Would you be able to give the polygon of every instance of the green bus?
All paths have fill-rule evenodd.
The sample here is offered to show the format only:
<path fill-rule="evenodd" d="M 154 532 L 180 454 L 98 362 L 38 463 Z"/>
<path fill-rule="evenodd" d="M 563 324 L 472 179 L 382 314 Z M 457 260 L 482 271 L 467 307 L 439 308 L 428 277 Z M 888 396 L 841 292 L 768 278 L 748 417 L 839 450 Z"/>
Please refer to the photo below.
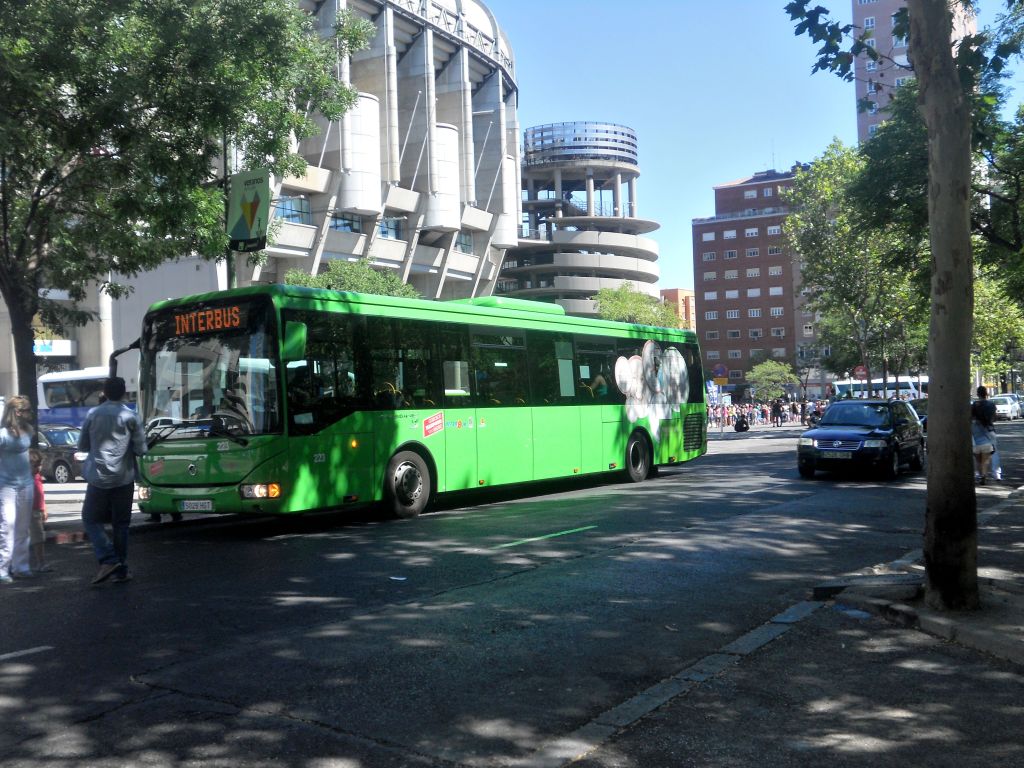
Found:
<path fill-rule="evenodd" d="M 364 502 L 383 502 L 394 515 L 410 518 L 424 510 L 436 493 L 616 471 L 638 483 L 656 466 L 690 461 L 706 452 L 706 410 L 699 350 L 694 332 L 569 317 L 558 305 L 499 297 L 439 302 L 340 292 L 283 285 L 265 285 L 157 302 L 145 315 L 140 341 L 139 403 L 151 451 L 141 459 L 140 508 L 149 513 L 186 512 L 280 514 L 333 509 Z"/>

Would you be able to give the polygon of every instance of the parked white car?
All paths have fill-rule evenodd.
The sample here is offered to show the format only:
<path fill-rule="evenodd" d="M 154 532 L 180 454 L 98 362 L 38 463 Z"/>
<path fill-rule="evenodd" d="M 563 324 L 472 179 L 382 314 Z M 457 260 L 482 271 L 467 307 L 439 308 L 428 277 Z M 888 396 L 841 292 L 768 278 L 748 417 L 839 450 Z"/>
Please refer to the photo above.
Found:
<path fill-rule="evenodd" d="M 1011 397 L 1007 395 L 998 395 L 990 398 L 996 409 L 996 419 L 1014 420 L 1021 417 L 1021 409 L 1019 404 Z"/>

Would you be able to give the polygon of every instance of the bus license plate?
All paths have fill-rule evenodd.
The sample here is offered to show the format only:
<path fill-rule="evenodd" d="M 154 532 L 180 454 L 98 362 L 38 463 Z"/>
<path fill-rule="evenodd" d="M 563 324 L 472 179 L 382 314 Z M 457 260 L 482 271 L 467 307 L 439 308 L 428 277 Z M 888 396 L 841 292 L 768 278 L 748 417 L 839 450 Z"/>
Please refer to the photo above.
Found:
<path fill-rule="evenodd" d="M 827 459 L 852 459 L 852 453 L 845 451 L 821 451 L 821 457 Z"/>
<path fill-rule="evenodd" d="M 180 511 L 213 511 L 213 504 L 212 500 L 184 500 L 180 502 Z"/>

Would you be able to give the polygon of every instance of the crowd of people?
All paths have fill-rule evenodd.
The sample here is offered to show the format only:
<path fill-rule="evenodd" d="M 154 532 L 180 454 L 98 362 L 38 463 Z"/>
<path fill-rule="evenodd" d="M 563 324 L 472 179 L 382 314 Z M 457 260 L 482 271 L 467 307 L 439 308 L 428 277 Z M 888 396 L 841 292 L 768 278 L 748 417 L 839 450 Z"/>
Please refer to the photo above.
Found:
<path fill-rule="evenodd" d="M 742 427 L 764 426 L 809 425 L 823 413 L 828 404 L 828 400 L 809 400 L 786 402 L 780 398 L 769 402 L 756 402 L 708 406 L 708 429 L 720 429 Z"/>

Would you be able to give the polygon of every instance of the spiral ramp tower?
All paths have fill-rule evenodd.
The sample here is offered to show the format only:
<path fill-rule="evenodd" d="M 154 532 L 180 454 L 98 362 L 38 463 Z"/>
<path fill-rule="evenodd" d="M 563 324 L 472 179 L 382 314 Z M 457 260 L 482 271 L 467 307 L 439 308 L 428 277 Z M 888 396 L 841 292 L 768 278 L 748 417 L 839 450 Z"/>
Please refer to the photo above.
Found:
<path fill-rule="evenodd" d="M 574 315 L 597 316 L 595 297 L 601 288 L 617 288 L 628 281 L 639 291 L 658 299 L 658 243 L 644 235 L 660 228 L 657 222 L 637 218 L 636 180 L 640 175 L 635 131 L 625 126 L 596 122 L 566 122 L 527 128 L 524 135 L 522 179 L 524 224 L 517 247 L 507 251 L 495 293 L 557 303 Z"/>
<path fill-rule="evenodd" d="M 371 22 L 377 29 L 368 49 L 338 59 L 337 76 L 358 91 L 358 103 L 338 121 L 319 120 L 321 132 L 297 145 L 309 166 L 303 178 L 285 177 L 273 192 L 278 229 L 262 266 L 253 266 L 240 282 L 278 282 L 293 267 L 316 274 L 333 258 L 353 261 L 369 256 L 376 267 L 393 269 L 426 298 L 457 298 L 492 294 L 506 248 L 517 245 L 520 217 L 520 171 L 514 64 L 511 47 L 490 11 L 477 0 L 299 0 L 323 34 L 328 34 L 343 10 Z"/>

